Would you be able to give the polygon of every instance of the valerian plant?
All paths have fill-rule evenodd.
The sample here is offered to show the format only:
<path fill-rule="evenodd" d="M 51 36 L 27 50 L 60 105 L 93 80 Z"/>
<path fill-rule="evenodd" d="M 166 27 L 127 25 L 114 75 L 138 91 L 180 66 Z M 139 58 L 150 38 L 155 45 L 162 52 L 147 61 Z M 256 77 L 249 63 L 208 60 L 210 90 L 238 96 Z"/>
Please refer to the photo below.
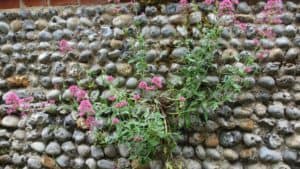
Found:
<path fill-rule="evenodd" d="M 141 33 L 137 33 L 131 40 L 132 44 L 129 49 L 132 55 L 127 62 L 134 67 L 136 77 L 140 79 L 136 90 L 131 89 L 119 88 L 116 82 L 118 78 L 108 75 L 102 75 L 97 77 L 97 81 L 103 81 L 102 87 L 103 91 L 101 96 L 96 98 L 91 102 L 87 92 L 75 86 L 69 88 L 74 98 L 74 103 L 77 115 L 83 124 L 88 128 L 92 129 L 95 134 L 96 141 L 98 145 L 117 144 L 123 144 L 128 146 L 130 151 L 130 158 L 139 160 L 142 163 L 146 163 L 157 156 L 166 161 L 166 167 L 172 168 L 170 161 L 172 155 L 172 151 L 180 134 L 180 129 L 189 129 L 194 121 L 202 118 L 204 123 L 209 118 L 210 112 L 214 112 L 224 104 L 233 101 L 235 97 L 242 89 L 242 78 L 255 71 L 254 60 L 250 58 L 240 60 L 244 62 L 244 66 L 239 66 L 228 64 L 220 59 L 220 54 L 221 48 L 217 41 L 220 37 L 221 28 L 216 25 L 207 23 L 199 23 L 197 27 L 200 37 L 196 39 L 194 38 L 183 38 L 176 44 L 187 49 L 186 54 L 177 60 L 181 66 L 175 74 L 183 78 L 183 82 L 179 85 L 175 85 L 166 78 L 162 76 L 151 73 L 147 70 L 146 53 L 151 46 L 147 44 Z M 223 12 L 230 12 L 237 3 L 237 0 L 233 3 L 229 0 L 224 0 L 222 8 Z M 181 1 L 185 8 L 188 9 L 185 1 Z M 209 5 L 215 1 L 204 1 Z M 186 22 L 186 27 L 191 26 Z M 238 62 L 240 58 L 236 58 Z"/>

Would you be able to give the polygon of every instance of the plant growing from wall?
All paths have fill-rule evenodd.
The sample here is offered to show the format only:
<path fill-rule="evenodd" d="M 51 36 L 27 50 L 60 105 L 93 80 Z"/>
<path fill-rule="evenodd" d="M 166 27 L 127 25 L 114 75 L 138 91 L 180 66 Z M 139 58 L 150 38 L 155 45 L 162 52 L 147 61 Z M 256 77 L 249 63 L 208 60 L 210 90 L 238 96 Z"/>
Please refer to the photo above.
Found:
<path fill-rule="evenodd" d="M 178 71 L 177 75 L 184 78 L 182 85 L 174 85 L 166 78 L 151 73 L 147 71 L 147 63 L 145 58 L 148 47 L 143 36 L 138 33 L 133 41 L 133 45 L 130 49 L 132 56 L 128 62 L 135 67 L 136 77 L 140 79 L 137 89 L 133 90 L 118 88 L 115 84 L 116 79 L 112 76 L 101 75 L 98 79 L 102 79 L 105 90 L 101 96 L 90 102 L 87 92 L 79 88 L 74 86 L 69 89 L 74 96 L 75 108 L 78 112 L 79 119 L 95 132 L 96 141 L 100 145 L 113 144 L 126 144 L 130 149 L 130 159 L 138 159 L 141 163 L 145 163 L 154 158 L 159 157 L 166 161 L 166 167 L 172 168 L 170 161 L 172 157 L 172 151 L 175 146 L 181 129 L 188 129 L 193 125 L 193 121 L 203 118 L 203 123 L 209 118 L 210 112 L 216 111 L 222 104 L 232 101 L 236 94 L 240 92 L 242 87 L 241 80 L 248 73 L 252 73 L 252 68 L 253 60 L 246 59 L 246 65 L 245 69 L 228 64 L 220 59 L 220 47 L 218 43 L 221 28 L 216 25 L 205 23 L 198 27 L 201 36 L 197 39 L 190 38 L 182 39 L 178 44 L 185 47 L 188 51 L 186 54 L 177 60 L 182 66 Z"/>

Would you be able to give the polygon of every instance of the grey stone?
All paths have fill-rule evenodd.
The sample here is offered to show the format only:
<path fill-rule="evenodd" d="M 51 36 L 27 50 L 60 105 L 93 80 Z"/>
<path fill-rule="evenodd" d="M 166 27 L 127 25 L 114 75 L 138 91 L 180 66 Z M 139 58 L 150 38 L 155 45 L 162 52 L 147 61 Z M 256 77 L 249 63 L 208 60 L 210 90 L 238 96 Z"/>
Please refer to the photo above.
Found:
<path fill-rule="evenodd" d="M 132 24 L 133 18 L 131 15 L 120 15 L 116 17 L 112 20 L 112 24 L 117 27 L 122 27 L 127 26 L 131 24 Z"/>
<path fill-rule="evenodd" d="M 75 17 L 70 17 L 72 18 L 67 19 L 66 25 L 67 23 L 67 28 L 71 30 L 75 30 L 79 24 L 79 19 Z"/>
<path fill-rule="evenodd" d="M 282 48 L 286 48 L 290 47 L 291 43 L 290 40 L 286 37 L 280 37 L 276 39 L 275 42 L 278 47 Z"/>
<path fill-rule="evenodd" d="M 128 157 L 130 152 L 129 151 L 129 147 L 128 146 L 124 144 L 119 144 L 121 145 L 118 145 L 119 154 L 123 157 Z"/>
<path fill-rule="evenodd" d="M 97 166 L 101 169 L 114 169 L 116 166 L 114 162 L 110 160 L 106 160 L 105 159 L 97 161 Z"/>
<path fill-rule="evenodd" d="M 207 147 L 206 152 L 207 157 L 208 157 L 214 160 L 220 160 L 221 156 L 220 152 L 216 149 L 208 148 Z"/>
<path fill-rule="evenodd" d="M 145 60 L 149 63 L 154 62 L 158 56 L 158 53 L 160 53 L 156 50 L 152 49 L 148 51 L 147 52 L 145 58 Z"/>
<path fill-rule="evenodd" d="M 17 153 L 14 153 L 12 156 L 12 163 L 16 165 L 18 165 L 25 164 L 27 160 L 26 156 L 25 155 L 21 155 Z"/>
<path fill-rule="evenodd" d="M 202 169 L 201 165 L 198 161 L 190 159 L 185 161 L 185 165 L 186 169 Z"/>
<path fill-rule="evenodd" d="M 37 142 L 39 141 L 35 142 L 34 142 L 30 144 L 30 147 L 35 151 L 39 152 L 43 152 L 45 149 L 45 144 L 42 142 Z"/>
<path fill-rule="evenodd" d="M 283 142 L 283 140 L 278 134 L 274 133 L 268 133 L 264 138 L 264 140 L 268 147 L 272 149 L 276 149 L 276 148 L 280 147 Z"/>
<path fill-rule="evenodd" d="M 292 150 L 286 149 L 288 150 L 285 150 L 282 152 L 283 160 L 289 163 L 294 162 L 297 160 L 297 152 Z"/>
<path fill-rule="evenodd" d="M 90 27 L 94 24 L 90 21 L 92 20 L 89 20 L 89 19 L 85 17 L 81 17 L 80 20 L 81 25 L 85 26 L 86 27 Z"/>
<path fill-rule="evenodd" d="M 292 97 L 290 93 L 286 92 L 276 92 L 278 93 L 274 93 L 272 97 L 273 100 L 276 101 L 288 102 L 292 100 Z"/>
<path fill-rule="evenodd" d="M 22 140 L 26 137 L 26 131 L 24 130 L 18 129 L 14 131 L 12 135 L 13 135 L 13 137 L 17 139 Z M 5 133 L 4 135 L 5 131 L 2 135 L 1 132 L 0 130 L 0 138 L 4 136 L 5 137 L 9 136 L 6 134 Z"/>
<path fill-rule="evenodd" d="M 81 62 L 85 63 L 89 62 L 92 56 L 92 51 L 88 50 L 85 50 L 80 53 L 78 61 Z"/>
<path fill-rule="evenodd" d="M 284 106 L 280 103 L 274 103 L 273 105 L 269 105 L 268 108 L 268 113 L 272 116 L 277 118 L 281 118 L 284 117 Z"/>
<path fill-rule="evenodd" d="M 291 119 L 296 120 L 300 118 L 300 110 L 296 107 L 290 107 L 290 106 L 286 108 L 286 114 L 289 119 Z"/>
<path fill-rule="evenodd" d="M 295 26 L 293 25 L 290 25 L 286 26 L 284 31 L 284 35 L 288 37 L 294 37 L 296 34 L 297 30 Z"/>
<path fill-rule="evenodd" d="M 261 39 L 260 41 L 263 48 L 268 49 L 270 49 L 274 47 L 275 43 L 272 41 L 268 39 Z"/>
<path fill-rule="evenodd" d="M 63 154 L 61 155 L 56 158 L 56 160 L 57 164 L 61 167 L 68 167 L 70 164 L 70 159 L 67 155 Z"/>
<path fill-rule="evenodd" d="M 85 157 L 89 156 L 91 150 L 90 146 L 83 144 L 77 146 L 77 150 L 78 154 L 82 157 Z"/>
<path fill-rule="evenodd" d="M 258 80 L 258 84 L 263 87 L 266 88 L 271 88 L 275 86 L 275 80 L 270 76 L 263 76 L 262 78 L 261 76 Z"/>
<path fill-rule="evenodd" d="M 5 116 L 3 119 L 2 117 L 1 124 L 2 126 L 10 128 L 15 128 L 17 127 L 20 120 L 20 118 L 16 116 L 12 115 L 9 115 Z"/>
<path fill-rule="evenodd" d="M 220 145 L 221 145 L 225 147 L 231 147 L 235 146 L 240 143 L 241 139 L 242 141 L 242 136 L 240 132 L 238 131 L 230 131 L 228 132 L 221 132 L 220 137 L 219 135 Z"/>
<path fill-rule="evenodd" d="M 61 153 L 61 149 L 59 144 L 55 141 L 50 142 L 47 146 L 46 149 L 47 150 L 45 150 L 47 154 L 54 155 L 59 155 Z"/>
<path fill-rule="evenodd" d="M 60 90 L 55 89 L 48 91 L 48 93 L 46 94 L 46 98 L 49 100 L 58 100 L 61 93 Z"/>
<path fill-rule="evenodd" d="M 290 122 L 284 119 L 281 119 L 277 121 L 276 125 L 276 129 L 279 133 L 286 134 L 290 134 L 294 133 L 294 131 L 293 127 Z"/>
<path fill-rule="evenodd" d="M 108 146 L 104 147 L 104 153 L 107 157 L 112 158 L 116 157 L 117 156 L 117 152 L 114 146 L 112 145 L 106 145 Z"/>
<path fill-rule="evenodd" d="M 112 63 L 109 63 L 105 65 L 105 70 L 107 74 L 112 74 L 116 73 L 117 69 L 116 64 Z"/>
<path fill-rule="evenodd" d="M 295 134 L 291 136 L 287 138 L 286 138 L 285 142 L 288 147 L 298 149 L 300 148 L 300 135 Z"/>
<path fill-rule="evenodd" d="M 289 49 L 286 54 L 285 57 L 286 60 L 289 61 L 294 62 L 296 58 L 297 59 L 298 58 L 300 51 L 298 48 L 289 48 Z"/>
<path fill-rule="evenodd" d="M 33 31 L 36 27 L 36 26 L 33 21 L 34 20 L 24 20 L 23 25 L 23 29 L 26 31 Z"/>
<path fill-rule="evenodd" d="M 8 33 L 10 28 L 8 24 L 4 22 L 0 22 L 0 32 L 4 34 L 7 34 Z"/>
<path fill-rule="evenodd" d="M 61 145 L 62 150 L 67 154 L 71 156 L 76 154 L 76 148 L 73 142 L 69 141 L 65 142 Z"/>
<path fill-rule="evenodd" d="M 174 26 L 167 24 L 169 25 L 164 25 L 166 26 L 162 27 L 161 32 L 162 36 L 166 38 L 169 37 L 175 36 L 176 34 L 176 28 L 175 30 Z"/>
<path fill-rule="evenodd" d="M 206 156 L 206 153 L 203 147 L 204 146 L 198 145 L 195 149 L 195 151 L 196 155 L 199 159 L 204 160 Z"/>
<path fill-rule="evenodd" d="M 203 169 L 213 169 L 220 168 L 220 166 L 213 162 L 209 161 L 203 161 L 202 165 Z"/>
<path fill-rule="evenodd" d="M 262 161 L 269 162 L 277 162 L 281 160 L 282 160 L 282 156 L 281 153 L 275 150 L 268 149 L 267 147 L 261 147 L 259 150 L 259 157 Z"/>
<path fill-rule="evenodd" d="M 249 5 L 245 2 L 242 2 L 238 4 L 237 7 L 238 12 L 245 14 L 248 14 L 252 11 Z"/>
<path fill-rule="evenodd" d="M 192 24 L 197 24 L 201 22 L 202 18 L 202 13 L 199 11 L 195 12 L 194 12 L 190 14 L 189 18 L 189 22 Z"/>
<path fill-rule="evenodd" d="M 283 75 L 285 76 L 281 76 L 281 77 L 276 79 L 277 84 L 279 87 L 288 88 L 292 87 L 293 86 L 295 82 L 295 78 L 293 76 L 287 75 Z"/>
<path fill-rule="evenodd" d="M 7 77 L 12 75 L 15 71 L 16 69 L 15 65 L 11 64 L 6 64 L 3 69 L 2 72 L 3 77 Z"/>
<path fill-rule="evenodd" d="M 184 146 L 182 150 L 182 153 L 185 158 L 192 158 L 194 156 L 195 152 L 193 147 L 189 146 Z"/>
<path fill-rule="evenodd" d="M 223 154 L 226 159 L 230 161 L 236 161 L 239 157 L 238 153 L 235 151 L 231 149 L 224 149 L 224 154 Z"/>
<path fill-rule="evenodd" d="M 126 83 L 126 87 L 130 89 L 132 89 L 136 88 L 138 84 L 138 80 L 134 77 L 131 77 L 127 79 Z"/>
<path fill-rule="evenodd" d="M 258 135 L 250 133 L 245 133 L 243 136 L 243 140 L 245 144 L 245 145 L 250 146 L 255 146 L 261 143 L 262 142 L 262 138 Z"/>
<path fill-rule="evenodd" d="M 35 112 L 37 113 L 32 113 L 28 120 L 27 119 L 27 123 L 33 125 L 37 125 L 48 124 L 49 122 L 49 115 L 47 113 L 41 112 Z"/>
<path fill-rule="evenodd" d="M 72 168 L 77 169 L 81 169 L 85 167 L 85 160 L 82 158 L 78 157 L 74 159 L 71 161 Z"/>
<path fill-rule="evenodd" d="M 54 130 L 54 134 L 55 138 L 59 140 L 60 141 L 65 141 L 72 137 L 71 133 L 64 128 L 62 127 L 60 127 Z"/>
<path fill-rule="evenodd" d="M 43 128 L 43 129 L 41 133 L 41 136 L 43 140 L 48 140 L 52 138 L 53 138 L 53 132 L 50 127 L 47 127 Z"/>
<path fill-rule="evenodd" d="M 73 133 L 72 137 L 76 143 L 80 143 L 84 141 L 85 139 L 85 134 L 81 131 L 79 130 L 75 130 Z"/>
<path fill-rule="evenodd" d="M 97 168 L 97 164 L 95 160 L 96 159 L 90 158 L 88 158 L 85 162 L 85 163 L 88 168 L 89 169 L 96 169 Z"/>
<path fill-rule="evenodd" d="M 292 23 L 295 19 L 294 14 L 290 12 L 285 12 L 281 14 L 280 17 L 280 18 L 282 22 L 282 24 L 288 25 Z"/>
<path fill-rule="evenodd" d="M 252 109 L 248 107 L 237 107 L 233 109 L 233 113 L 235 117 L 248 117 L 253 113 L 253 109 Z"/>
<path fill-rule="evenodd" d="M 151 169 L 163 169 L 163 165 L 164 166 L 162 162 L 163 161 L 157 160 L 152 160 L 152 162 L 151 160 L 149 164 L 150 168 Z"/>
<path fill-rule="evenodd" d="M 179 47 L 177 48 L 176 48 L 172 51 L 171 56 L 176 59 L 180 59 L 184 57 L 188 54 L 189 50 L 187 48 L 183 47 Z"/>
<path fill-rule="evenodd" d="M 103 156 L 104 158 L 104 153 L 102 149 L 99 147 L 97 147 L 93 145 L 91 147 L 91 156 L 96 159 L 98 160 L 102 158 Z"/>
<path fill-rule="evenodd" d="M 52 40 L 52 34 L 46 31 L 43 31 L 39 32 L 39 40 L 42 41 L 48 41 Z"/>
<path fill-rule="evenodd" d="M 148 16 L 152 16 L 156 15 L 157 12 L 157 8 L 154 6 L 146 6 L 145 10 L 145 14 Z"/>
<path fill-rule="evenodd" d="M 65 72 L 66 67 L 64 63 L 60 62 L 55 62 L 53 66 L 53 72 L 57 75 L 59 75 Z"/>
<path fill-rule="evenodd" d="M 40 157 L 38 156 L 32 156 L 28 158 L 27 163 L 28 167 L 35 169 L 40 169 L 42 166 L 40 161 Z"/>

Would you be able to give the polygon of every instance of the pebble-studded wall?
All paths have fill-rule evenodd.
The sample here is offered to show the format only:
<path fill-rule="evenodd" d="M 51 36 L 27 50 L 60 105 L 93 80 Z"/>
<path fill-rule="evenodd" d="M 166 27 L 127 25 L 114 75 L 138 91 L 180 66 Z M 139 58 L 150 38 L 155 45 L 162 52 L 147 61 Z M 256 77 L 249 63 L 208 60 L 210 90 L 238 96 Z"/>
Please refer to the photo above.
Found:
<path fill-rule="evenodd" d="M 225 25 L 219 40 L 223 47 L 222 58 L 229 59 L 249 54 L 259 58 L 255 60 L 262 71 L 257 75 L 253 75 L 246 78 L 251 82 L 249 88 L 240 94 L 237 99 L 237 104 L 226 106 L 198 130 L 191 133 L 186 133 L 173 154 L 180 156 L 184 159 L 185 169 L 268 169 L 300 169 L 300 109 L 298 105 L 300 101 L 299 56 L 300 38 L 298 25 L 300 21 L 299 5 L 292 2 L 284 2 L 284 10 L 280 17 L 282 22 L 274 24 L 256 23 L 260 11 L 264 9 L 265 2 L 259 2 L 250 6 L 245 2 L 241 2 L 236 7 L 236 13 L 247 25 L 244 31 L 233 26 L 231 17 L 218 17 L 209 7 L 199 3 L 200 11 L 182 14 L 180 4 L 176 3 L 145 7 L 144 13 L 138 10 L 138 4 L 134 8 L 129 4 L 119 4 L 117 9 L 112 5 L 98 6 L 52 8 L 4 12 L 0 12 L 0 62 L 1 66 L 0 85 L 2 97 L 7 91 L 16 91 L 19 97 L 33 96 L 38 101 L 65 99 L 68 95 L 63 84 L 73 84 L 77 82 L 83 85 L 91 81 L 82 70 L 92 70 L 100 74 L 108 72 L 123 79 L 123 88 L 136 88 L 138 81 L 132 71 L 124 71 L 123 66 L 131 69 L 132 65 L 122 62 L 122 58 L 126 57 L 126 34 L 123 28 L 135 30 L 134 22 L 144 23 L 141 31 L 148 41 L 160 47 L 147 53 L 147 57 L 151 58 L 148 64 L 152 70 L 163 75 L 170 74 L 180 67 L 177 63 L 159 64 L 152 61 L 160 59 L 160 54 L 175 55 L 182 55 L 184 48 L 173 46 L 173 40 L 197 34 L 193 29 L 186 30 L 182 25 L 187 18 L 193 23 L 199 22 L 203 13 L 208 13 L 207 20 Z M 58 110 L 51 113 L 40 111 L 34 112 L 25 116 L 7 115 L 5 111 L 0 111 L 0 168 L 6 169 L 29 168 L 37 169 L 42 168 L 81 168 L 98 169 L 133 168 L 131 162 L 128 158 L 128 149 L 124 146 L 115 146 L 111 145 L 103 147 L 94 146 L 92 135 L 87 131 L 76 127 L 76 123 L 68 112 Z M 257 28 L 268 26 L 274 34 L 270 37 L 256 39 Z M 66 53 L 62 53 L 59 44 L 63 38 L 69 42 L 71 50 Z M 158 159 L 149 163 L 152 169 L 162 169 L 162 163 Z M 165 51 L 164 46 L 173 47 Z M 264 60 L 260 62 L 262 56 Z"/>

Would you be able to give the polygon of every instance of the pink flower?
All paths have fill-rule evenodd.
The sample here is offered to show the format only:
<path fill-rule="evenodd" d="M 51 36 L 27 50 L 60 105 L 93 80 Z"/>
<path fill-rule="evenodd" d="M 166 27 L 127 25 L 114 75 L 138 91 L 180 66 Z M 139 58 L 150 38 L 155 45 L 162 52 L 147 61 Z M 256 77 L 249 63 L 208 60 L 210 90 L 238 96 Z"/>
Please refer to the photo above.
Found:
<path fill-rule="evenodd" d="M 69 88 L 69 90 L 74 97 L 79 89 L 79 87 L 75 85 L 71 85 Z"/>
<path fill-rule="evenodd" d="M 107 81 L 112 82 L 114 79 L 114 77 L 110 75 L 111 76 L 107 76 Z"/>
<path fill-rule="evenodd" d="M 218 10 L 219 15 L 222 15 L 227 14 L 232 15 L 234 12 L 234 4 L 238 4 L 238 0 L 222 0 L 219 5 L 219 10 L 218 8 L 219 12 Z"/>
<path fill-rule="evenodd" d="M 148 91 L 152 91 L 156 89 L 156 87 L 154 86 L 147 86 L 145 90 Z"/>
<path fill-rule="evenodd" d="M 91 129 L 93 127 L 97 125 L 97 123 L 96 119 L 92 116 L 88 116 L 86 120 L 85 121 L 86 126 Z"/>
<path fill-rule="evenodd" d="M 12 107 L 10 107 L 5 111 L 9 114 L 10 114 L 17 111 L 17 110 L 21 110 L 23 112 L 28 111 L 29 108 L 30 110 L 30 105 L 29 103 L 33 101 L 33 97 L 29 97 L 21 99 L 15 92 L 8 92 L 5 97 L 5 103 L 6 105 L 10 105 Z"/>
<path fill-rule="evenodd" d="M 65 53 L 72 50 L 71 46 L 70 46 L 68 41 L 63 39 L 59 41 L 59 48 L 60 52 Z"/>
<path fill-rule="evenodd" d="M 79 108 L 78 106 L 79 116 L 81 117 L 85 115 L 87 113 L 93 113 L 95 112 L 92 105 L 89 100 L 82 100 L 80 103 Z"/>
<path fill-rule="evenodd" d="M 152 83 L 158 88 L 162 88 L 163 87 L 162 82 L 162 78 L 158 76 L 154 76 L 151 80 Z"/>
<path fill-rule="evenodd" d="M 188 0 L 180 0 L 179 3 L 182 7 L 186 7 L 188 3 Z"/>
<path fill-rule="evenodd" d="M 134 94 L 133 97 L 133 99 L 137 101 L 138 100 L 142 97 L 138 94 Z"/>
<path fill-rule="evenodd" d="M 14 92 L 8 92 L 5 97 L 5 104 L 10 105 L 12 105 L 19 104 L 20 100 L 20 99 L 16 93 Z"/>
<path fill-rule="evenodd" d="M 180 102 L 185 102 L 186 100 L 186 98 L 182 96 L 180 96 L 179 99 Z"/>
<path fill-rule="evenodd" d="M 244 70 L 245 73 L 250 73 L 254 70 L 250 67 L 246 67 Z"/>
<path fill-rule="evenodd" d="M 73 85 L 69 87 L 69 91 L 70 91 L 72 96 L 75 97 L 76 97 L 76 98 L 78 102 L 87 98 L 87 92 L 81 89 L 77 86 L 75 85 Z"/>
<path fill-rule="evenodd" d="M 121 108 L 124 107 L 128 105 L 128 102 L 126 101 L 122 101 L 115 104 L 116 109 L 117 108 Z"/>
<path fill-rule="evenodd" d="M 259 41 L 256 37 L 254 40 L 253 38 L 254 43 L 256 46 L 259 45 L 260 42 Z"/>
<path fill-rule="evenodd" d="M 142 89 L 146 89 L 148 85 L 147 84 L 145 81 L 141 81 L 138 86 L 138 88 Z"/>
<path fill-rule="evenodd" d="M 120 123 L 120 120 L 118 118 L 114 117 L 112 120 L 112 124 L 116 124 Z"/>
<path fill-rule="evenodd" d="M 204 4 L 209 5 L 210 5 L 215 1 L 213 0 L 205 0 L 204 3 Z"/>
<path fill-rule="evenodd" d="M 115 102 L 116 98 L 115 96 L 110 96 L 109 95 L 108 100 L 113 102 L 114 100 Z"/>
<path fill-rule="evenodd" d="M 268 50 L 264 50 L 257 53 L 257 58 L 261 60 L 262 60 L 268 56 L 269 52 Z"/>
<path fill-rule="evenodd" d="M 239 22 L 241 21 L 236 21 L 237 26 L 243 31 L 245 32 L 247 30 L 248 24 L 247 23 Z"/>

